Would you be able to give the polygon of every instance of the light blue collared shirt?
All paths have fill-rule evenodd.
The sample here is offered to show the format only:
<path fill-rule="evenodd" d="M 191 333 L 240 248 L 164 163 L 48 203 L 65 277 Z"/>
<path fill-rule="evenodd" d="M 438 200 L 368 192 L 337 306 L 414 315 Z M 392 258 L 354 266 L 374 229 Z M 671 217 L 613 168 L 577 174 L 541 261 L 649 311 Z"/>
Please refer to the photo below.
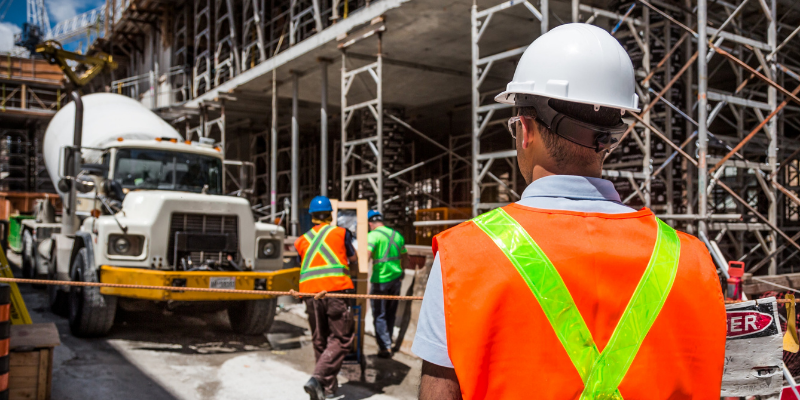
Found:
<path fill-rule="evenodd" d="M 517 204 L 534 208 L 543 209 L 598 213 L 615 214 L 634 212 L 635 210 L 622 204 L 619 195 L 610 181 L 598 178 L 564 175 L 554 175 L 537 179 L 526 188 Z M 422 305 L 415 338 L 412 347 L 412 352 L 424 360 L 445 367 L 454 368 L 448 353 L 446 331 L 441 264 L 437 253 L 430 272 Z"/>

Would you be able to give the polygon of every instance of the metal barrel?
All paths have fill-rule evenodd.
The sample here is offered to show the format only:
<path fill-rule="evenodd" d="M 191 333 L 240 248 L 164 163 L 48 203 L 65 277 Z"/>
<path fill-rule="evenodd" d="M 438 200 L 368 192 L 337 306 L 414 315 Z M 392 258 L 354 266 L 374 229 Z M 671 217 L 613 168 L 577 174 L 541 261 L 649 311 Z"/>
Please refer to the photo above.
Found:
<path fill-rule="evenodd" d="M 9 356 L 10 328 L 11 324 L 10 317 L 10 299 L 11 289 L 9 285 L 5 284 L 0 284 L 0 400 L 7 400 L 9 397 L 8 382 L 9 384 Z"/>

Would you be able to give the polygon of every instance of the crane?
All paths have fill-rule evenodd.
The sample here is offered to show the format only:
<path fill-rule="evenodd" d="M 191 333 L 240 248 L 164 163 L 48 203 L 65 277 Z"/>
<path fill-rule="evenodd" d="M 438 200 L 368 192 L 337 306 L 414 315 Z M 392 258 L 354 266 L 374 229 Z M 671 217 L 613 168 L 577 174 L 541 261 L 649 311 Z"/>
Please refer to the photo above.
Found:
<path fill-rule="evenodd" d="M 46 7 L 43 0 L 27 0 L 27 19 L 22 28 L 22 31 L 16 42 L 16 45 L 26 48 L 33 54 L 35 50 L 35 46 L 43 40 L 50 32 L 50 23 Z"/>
<path fill-rule="evenodd" d="M 113 60 L 111 56 L 101 52 L 92 56 L 87 56 L 80 54 L 63 50 L 58 42 L 54 41 L 47 41 L 36 45 L 35 50 L 38 53 L 43 55 L 52 64 L 58 65 L 60 68 L 77 89 L 82 87 L 98 74 L 105 68 L 116 69 L 118 65 Z M 74 69 L 69 65 L 68 61 L 72 61 L 88 67 L 82 74 L 78 75 Z"/>

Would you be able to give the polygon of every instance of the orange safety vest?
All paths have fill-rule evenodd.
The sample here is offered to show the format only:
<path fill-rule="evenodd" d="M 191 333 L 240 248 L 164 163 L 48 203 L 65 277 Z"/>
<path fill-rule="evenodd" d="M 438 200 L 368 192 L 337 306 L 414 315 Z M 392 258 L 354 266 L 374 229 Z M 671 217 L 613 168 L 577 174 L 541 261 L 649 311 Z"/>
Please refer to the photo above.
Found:
<path fill-rule="evenodd" d="M 442 233 L 434 238 L 433 251 L 439 253 L 442 271 L 446 329 L 449 356 L 454 365 L 464 399 L 580 399 L 585 383 L 529 285 L 495 240 L 472 220 Z M 646 270 L 654 250 L 658 228 L 656 219 L 649 209 L 623 214 L 587 213 L 536 209 L 513 204 L 502 208 L 535 242 L 560 275 L 599 352 L 604 350 Z M 725 308 L 718 277 L 705 246 L 692 236 L 678 232 L 675 242 L 679 241 L 680 253 L 671 289 L 617 388 L 622 399 L 719 399 L 724 360 L 726 328 Z"/>
<path fill-rule="evenodd" d="M 313 293 L 324 291 L 328 292 L 345 290 L 354 288 L 349 272 L 345 243 L 345 228 L 331 226 L 327 224 L 321 224 L 315 226 L 305 234 L 296 239 L 294 245 L 302 259 L 300 282 L 299 286 L 300 292 Z"/>

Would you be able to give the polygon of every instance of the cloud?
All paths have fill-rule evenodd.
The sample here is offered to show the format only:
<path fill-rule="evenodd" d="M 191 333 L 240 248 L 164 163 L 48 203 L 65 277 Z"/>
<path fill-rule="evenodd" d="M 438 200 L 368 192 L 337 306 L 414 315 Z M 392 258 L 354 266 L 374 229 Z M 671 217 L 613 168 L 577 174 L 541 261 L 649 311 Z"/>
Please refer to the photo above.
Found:
<path fill-rule="evenodd" d="M 73 17 L 88 10 L 101 6 L 105 1 L 91 0 L 53 0 L 45 2 L 48 9 L 52 24 L 54 25 L 59 22 Z"/>
<path fill-rule="evenodd" d="M 14 46 L 14 35 L 21 32 L 21 28 L 14 24 L 4 22 L 0 22 L 0 53 L 10 52 Z"/>

